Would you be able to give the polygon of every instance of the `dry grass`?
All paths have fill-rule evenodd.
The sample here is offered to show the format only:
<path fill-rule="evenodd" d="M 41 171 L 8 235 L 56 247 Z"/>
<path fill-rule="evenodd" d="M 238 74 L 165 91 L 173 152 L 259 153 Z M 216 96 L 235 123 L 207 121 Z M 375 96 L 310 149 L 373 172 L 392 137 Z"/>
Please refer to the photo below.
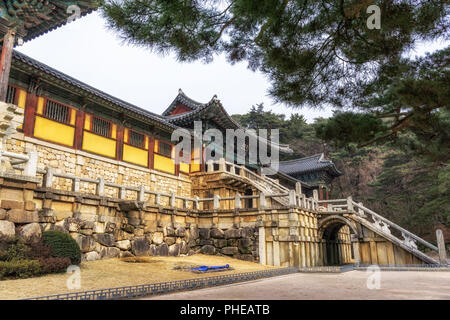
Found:
<path fill-rule="evenodd" d="M 198 254 L 198 255 L 182 257 L 152 257 L 140 258 L 132 263 L 115 259 L 86 262 L 81 263 L 81 289 L 75 291 L 82 291 L 125 286 L 169 281 L 220 275 L 271 269 L 272 267 L 225 257 L 204 255 Z M 0 281 L 0 299 L 19 299 L 70 292 L 66 286 L 66 282 L 69 276 L 68 274 L 54 274 L 40 277 L 27 279 L 9 280 Z M 208 274 L 199 274 L 178 270 L 172 270 L 176 266 L 205 265 L 224 265 L 229 263 L 233 270 Z"/>

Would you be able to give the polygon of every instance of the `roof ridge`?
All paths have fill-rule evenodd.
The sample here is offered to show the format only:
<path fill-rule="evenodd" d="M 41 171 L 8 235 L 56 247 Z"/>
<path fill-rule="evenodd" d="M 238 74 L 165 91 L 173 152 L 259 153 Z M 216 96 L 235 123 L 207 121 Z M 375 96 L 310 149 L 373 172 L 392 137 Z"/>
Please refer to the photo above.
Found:
<path fill-rule="evenodd" d="M 289 163 L 298 161 L 303 160 L 305 160 L 317 157 L 319 156 L 319 157 L 324 153 L 320 153 L 318 154 L 317 154 L 305 157 L 294 159 L 282 161 L 279 162 L 282 163 Z M 329 161 L 331 160 L 326 160 Z"/>

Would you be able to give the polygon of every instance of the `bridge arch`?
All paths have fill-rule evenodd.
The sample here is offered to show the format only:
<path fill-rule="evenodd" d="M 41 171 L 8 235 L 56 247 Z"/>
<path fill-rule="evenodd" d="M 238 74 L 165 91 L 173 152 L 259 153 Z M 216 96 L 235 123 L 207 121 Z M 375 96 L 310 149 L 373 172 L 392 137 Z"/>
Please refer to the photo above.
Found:
<path fill-rule="evenodd" d="M 318 228 L 319 236 L 322 240 L 322 248 L 324 265 L 340 265 L 352 263 L 357 259 L 359 249 L 357 241 L 353 240 L 358 238 L 358 230 L 353 222 L 349 219 L 340 215 L 331 215 L 323 218 L 318 221 Z"/>

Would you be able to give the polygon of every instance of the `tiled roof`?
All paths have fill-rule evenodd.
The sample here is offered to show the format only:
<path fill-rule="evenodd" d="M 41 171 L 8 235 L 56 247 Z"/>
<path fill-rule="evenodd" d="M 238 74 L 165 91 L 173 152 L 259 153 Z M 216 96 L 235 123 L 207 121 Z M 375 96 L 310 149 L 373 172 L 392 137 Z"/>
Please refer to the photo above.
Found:
<path fill-rule="evenodd" d="M 1 23 L 7 27 L 13 26 L 18 28 L 18 33 L 26 42 L 54 30 L 64 25 L 68 22 L 70 17 L 77 13 L 75 8 L 72 10 L 70 6 L 75 5 L 79 10 L 80 17 L 87 15 L 98 8 L 99 1 L 62 1 L 50 0 L 45 3 L 41 1 L 26 1 L 29 3 L 23 3 L 17 4 L 10 1 L 0 1 L 0 13 Z"/>
<path fill-rule="evenodd" d="M 179 93 L 170 105 L 162 114 L 164 116 L 170 116 L 171 113 L 177 106 L 180 103 L 188 107 L 193 110 L 194 110 L 205 105 L 205 104 L 196 101 L 192 99 L 185 95 L 181 88 L 180 90 L 179 88 Z"/>
<path fill-rule="evenodd" d="M 289 175 L 298 174 L 322 170 L 328 170 L 332 175 L 338 176 L 342 174 L 335 166 L 331 160 L 324 160 L 324 153 L 307 157 L 286 161 L 281 161 L 279 164 L 279 169 L 280 171 Z"/>
<path fill-rule="evenodd" d="M 39 70 L 47 75 L 71 85 L 80 89 L 103 100 L 107 101 L 117 106 L 126 110 L 137 114 L 145 118 L 158 122 L 167 127 L 173 129 L 179 128 L 177 126 L 167 121 L 165 117 L 151 112 L 131 104 L 108 94 L 84 83 L 38 61 L 24 54 L 14 50 L 13 55 L 13 66 L 22 63 L 36 70 Z"/>

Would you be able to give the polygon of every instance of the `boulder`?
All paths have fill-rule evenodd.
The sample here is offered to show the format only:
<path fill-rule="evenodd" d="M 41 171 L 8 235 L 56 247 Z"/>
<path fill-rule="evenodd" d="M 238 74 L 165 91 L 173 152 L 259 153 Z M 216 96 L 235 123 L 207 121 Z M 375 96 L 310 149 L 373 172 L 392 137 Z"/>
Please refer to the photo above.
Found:
<path fill-rule="evenodd" d="M 3 238 L 7 238 L 15 236 L 15 226 L 13 222 L 1 220 L 0 223 L 0 239 Z"/>
<path fill-rule="evenodd" d="M 94 225 L 94 227 L 92 228 L 94 232 L 99 234 L 104 233 L 105 233 L 105 224 L 100 222 L 95 222 Z"/>
<path fill-rule="evenodd" d="M 82 221 L 81 225 L 81 229 L 94 229 L 96 224 L 95 222 L 91 221 Z"/>
<path fill-rule="evenodd" d="M 240 229 L 235 229 L 234 228 L 226 230 L 224 234 L 226 239 L 236 239 L 241 237 L 241 233 Z"/>
<path fill-rule="evenodd" d="M 214 246 L 210 245 L 206 245 L 201 248 L 200 253 L 204 254 L 213 255 L 216 253 L 216 250 Z"/>
<path fill-rule="evenodd" d="M 149 255 L 152 256 L 156 256 L 157 254 L 157 245 L 153 244 L 149 246 L 151 247 L 150 248 Z"/>
<path fill-rule="evenodd" d="M 100 252 L 101 259 L 108 258 L 115 258 L 120 256 L 120 249 L 113 247 L 103 247 Z"/>
<path fill-rule="evenodd" d="M 186 254 L 188 253 L 190 248 L 186 242 L 184 241 L 183 240 L 180 244 L 180 254 Z"/>
<path fill-rule="evenodd" d="M 194 240 L 198 239 L 199 237 L 199 230 L 197 226 L 190 226 L 190 238 Z"/>
<path fill-rule="evenodd" d="M 241 229 L 241 237 L 244 238 L 250 238 L 255 236 L 255 229 L 251 227 L 245 227 Z"/>
<path fill-rule="evenodd" d="M 199 228 L 199 235 L 200 239 L 205 240 L 211 239 L 210 238 L 210 229 L 205 228 L 201 228 L 200 230 Z"/>
<path fill-rule="evenodd" d="M 31 242 L 38 241 L 42 236 L 41 228 L 39 224 L 37 223 L 31 223 L 18 228 L 18 234 L 21 238 L 27 242 Z"/>
<path fill-rule="evenodd" d="M 81 220 L 73 218 L 66 218 L 64 221 L 64 228 L 70 232 L 78 232 L 82 223 Z"/>
<path fill-rule="evenodd" d="M 94 239 L 92 237 L 83 235 L 81 234 L 75 233 L 70 235 L 74 238 L 76 242 L 77 242 L 79 246 L 81 251 L 84 253 L 95 251 L 96 247 L 96 243 Z"/>
<path fill-rule="evenodd" d="M 20 209 L 12 209 L 8 211 L 8 219 L 10 222 L 27 224 L 25 223 L 35 223 L 39 222 L 39 217 L 37 211 L 28 211 Z"/>
<path fill-rule="evenodd" d="M 214 239 L 214 246 L 217 248 L 222 248 L 227 246 L 227 240 L 223 239 Z"/>
<path fill-rule="evenodd" d="M 164 236 L 163 232 L 155 232 L 154 234 L 153 232 L 152 238 L 152 242 L 157 245 L 159 245 L 163 243 L 164 241 Z"/>
<path fill-rule="evenodd" d="M 169 249 L 166 243 L 162 243 L 164 244 L 159 245 L 156 250 L 156 255 L 161 256 L 168 256 L 169 250 Z"/>
<path fill-rule="evenodd" d="M 165 243 L 169 246 L 170 246 L 176 243 L 176 238 L 174 237 L 166 237 L 164 240 Z"/>
<path fill-rule="evenodd" d="M 185 237 L 186 233 L 186 229 L 183 227 L 178 227 L 175 231 L 175 235 L 178 237 Z"/>
<path fill-rule="evenodd" d="M 148 242 L 145 238 L 136 238 L 138 239 L 132 241 L 131 243 L 132 249 L 133 254 L 136 256 L 142 256 L 149 255 L 150 248 L 150 244 Z"/>
<path fill-rule="evenodd" d="M 220 252 L 221 253 L 228 256 L 232 256 L 238 254 L 239 252 L 238 248 L 236 247 L 225 247 L 221 249 Z"/>
<path fill-rule="evenodd" d="M 171 224 L 166 225 L 163 229 L 163 232 L 165 237 L 170 237 L 175 236 L 175 230 Z"/>
<path fill-rule="evenodd" d="M 225 234 L 223 230 L 215 228 L 214 228 L 210 230 L 210 237 L 216 239 L 223 239 L 225 236 Z"/>
<path fill-rule="evenodd" d="M 170 246 L 169 247 L 169 255 L 172 256 L 179 256 L 180 252 L 180 244 L 176 243 L 177 244 L 174 244 Z"/>
<path fill-rule="evenodd" d="M 238 246 L 240 253 L 245 254 L 250 254 L 253 248 L 253 242 L 248 238 L 238 239 Z"/>
<path fill-rule="evenodd" d="M 84 261 L 91 261 L 100 260 L 101 258 L 100 254 L 95 251 L 90 251 L 92 252 L 89 252 L 85 254 L 84 255 Z"/>
<path fill-rule="evenodd" d="M 99 233 L 101 234 L 96 234 L 94 235 L 94 239 L 101 244 L 108 247 L 113 247 L 115 244 L 114 236 L 110 234 L 104 233 Z"/>
<path fill-rule="evenodd" d="M 123 240 L 121 241 L 117 241 L 116 243 L 116 247 L 117 247 L 122 250 L 127 250 L 131 249 L 131 244 L 130 240 Z"/>

